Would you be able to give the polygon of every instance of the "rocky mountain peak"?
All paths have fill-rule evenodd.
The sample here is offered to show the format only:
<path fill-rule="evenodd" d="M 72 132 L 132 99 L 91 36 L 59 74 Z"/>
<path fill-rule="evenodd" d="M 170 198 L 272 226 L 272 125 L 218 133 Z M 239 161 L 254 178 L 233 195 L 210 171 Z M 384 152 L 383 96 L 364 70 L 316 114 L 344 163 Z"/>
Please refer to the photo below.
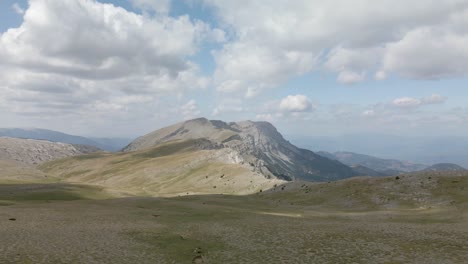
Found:
<path fill-rule="evenodd" d="M 311 151 L 298 148 L 287 141 L 283 137 L 271 123 L 265 122 L 244 121 L 227 123 L 219 120 L 209 120 L 205 118 L 197 118 L 160 129 L 137 139 L 127 146 L 123 151 L 127 152 L 151 148 L 167 142 L 186 140 L 203 139 L 210 144 L 203 144 L 203 149 L 228 149 L 230 154 L 235 156 L 236 162 L 250 165 L 252 169 L 270 178 L 274 177 L 289 180 L 299 179 L 312 180 L 335 180 L 350 177 L 355 175 L 354 171 L 349 167 L 337 161 L 333 161 L 315 154 Z"/>

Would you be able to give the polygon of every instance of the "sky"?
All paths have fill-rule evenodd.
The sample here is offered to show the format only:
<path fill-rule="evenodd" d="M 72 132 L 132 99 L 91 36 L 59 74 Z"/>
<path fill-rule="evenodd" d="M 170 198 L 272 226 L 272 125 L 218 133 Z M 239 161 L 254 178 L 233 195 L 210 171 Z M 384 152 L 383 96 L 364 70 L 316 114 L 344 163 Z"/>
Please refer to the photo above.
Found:
<path fill-rule="evenodd" d="M 135 137 L 176 122 L 198 117 L 228 121 L 253 120 L 272 122 L 283 134 L 308 135 L 334 135 L 376 133 L 402 135 L 466 136 L 468 128 L 468 0 L 411 0 L 401 4 L 388 0 L 323 1 L 313 0 L 260 0 L 254 1 L 236 0 L 0 0 L 0 127 L 40 127 L 79 135 L 113 137 Z"/>

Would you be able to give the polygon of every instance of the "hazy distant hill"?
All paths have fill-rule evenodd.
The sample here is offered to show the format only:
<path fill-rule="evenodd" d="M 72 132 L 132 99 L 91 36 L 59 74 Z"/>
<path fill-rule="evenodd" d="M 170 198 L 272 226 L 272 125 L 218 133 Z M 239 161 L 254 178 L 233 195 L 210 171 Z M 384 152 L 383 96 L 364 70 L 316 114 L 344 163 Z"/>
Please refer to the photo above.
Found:
<path fill-rule="evenodd" d="M 393 173 L 383 172 L 377 171 L 364 166 L 357 164 L 359 165 L 351 165 L 351 168 L 358 174 L 356 175 L 363 176 L 381 177 L 385 176 L 394 175 Z M 395 174 L 400 174 L 398 173 L 397 173 Z"/>
<path fill-rule="evenodd" d="M 334 153 L 332 152 L 348 151 L 356 153 L 364 153 L 373 156 L 389 159 L 408 160 L 417 163 L 425 164 L 448 163 L 454 163 L 468 168 L 468 137 L 454 136 L 402 136 L 375 134 L 352 134 L 340 136 L 310 136 L 288 135 L 292 143 L 300 147 L 315 150 L 321 150 Z"/>
<path fill-rule="evenodd" d="M 367 155 L 350 152 L 338 152 L 332 153 L 321 151 L 316 154 L 318 154 L 331 159 L 335 159 L 349 166 L 353 166 L 358 165 L 363 166 L 382 174 L 384 174 L 380 176 L 399 174 L 399 173 L 408 172 L 418 171 L 426 168 L 426 165 L 412 163 L 410 162 L 391 159 L 383 159 Z"/>
<path fill-rule="evenodd" d="M 466 169 L 456 164 L 448 163 L 438 163 L 440 164 L 435 164 L 421 171 L 465 171 Z"/>
<path fill-rule="evenodd" d="M 129 138 L 101 138 L 91 137 L 88 139 L 90 139 L 95 142 L 104 150 L 111 151 L 113 152 L 122 150 L 125 147 L 133 140 Z"/>
<path fill-rule="evenodd" d="M 130 139 L 96 138 L 92 138 L 92 139 L 84 137 L 71 135 L 56 131 L 44 129 L 30 128 L 32 129 L 12 128 L 0 128 L 0 136 L 18 138 L 45 140 L 55 142 L 59 142 L 73 144 L 88 145 L 97 147 L 103 150 L 110 151 L 116 151 L 120 150 L 124 147 L 131 141 Z"/>
<path fill-rule="evenodd" d="M 229 150 L 234 161 L 240 164 L 245 163 L 250 165 L 252 169 L 261 173 L 267 177 L 272 177 L 289 180 L 299 179 L 317 181 L 325 181 L 343 179 L 357 175 L 351 168 L 335 160 L 328 159 L 308 150 L 298 148 L 284 139 L 274 126 L 267 122 L 257 122 L 247 121 L 227 123 L 220 121 L 201 118 L 176 124 L 156 131 L 141 137 L 132 142 L 124 151 L 130 151 L 141 150 L 157 146 L 164 143 L 177 140 L 192 140 L 197 139 L 198 149 L 222 149 Z"/>

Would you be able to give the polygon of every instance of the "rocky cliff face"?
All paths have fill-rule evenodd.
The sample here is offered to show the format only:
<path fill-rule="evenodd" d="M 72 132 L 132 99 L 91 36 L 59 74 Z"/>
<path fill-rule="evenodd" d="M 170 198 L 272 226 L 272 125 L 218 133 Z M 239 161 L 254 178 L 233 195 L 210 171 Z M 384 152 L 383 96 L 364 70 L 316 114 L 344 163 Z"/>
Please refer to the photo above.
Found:
<path fill-rule="evenodd" d="M 98 151 L 99 149 L 93 147 L 81 145 L 73 145 L 69 144 L 52 142 L 41 140 L 23 139 L 3 137 L 0 137 L 0 160 L 9 160 L 24 164 L 31 164 L 29 165 L 39 164 L 56 159 L 85 154 Z"/>
<path fill-rule="evenodd" d="M 126 147 L 123 151 L 135 151 L 153 147 L 162 143 L 176 140 L 199 139 L 205 139 L 208 143 L 200 146 L 201 149 L 230 149 L 230 160 L 237 163 L 250 165 L 252 170 L 262 173 L 265 177 L 292 180 L 296 179 L 318 181 L 336 180 L 351 177 L 355 175 L 354 171 L 349 167 L 337 161 L 331 160 L 318 155 L 311 151 L 298 148 L 284 139 L 274 126 L 267 122 L 257 122 L 247 121 L 226 123 L 222 121 L 201 118 L 184 122 L 161 129 L 139 138 Z"/>

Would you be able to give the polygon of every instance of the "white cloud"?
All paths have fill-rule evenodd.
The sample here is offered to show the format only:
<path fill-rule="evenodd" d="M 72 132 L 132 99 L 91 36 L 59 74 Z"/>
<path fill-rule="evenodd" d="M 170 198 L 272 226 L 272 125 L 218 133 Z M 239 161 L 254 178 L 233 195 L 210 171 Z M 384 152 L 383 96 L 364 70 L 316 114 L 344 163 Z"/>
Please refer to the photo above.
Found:
<path fill-rule="evenodd" d="M 403 108 L 412 108 L 420 106 L 422 103 L 422 101 L 418 99 L 409 97 L 401 97 L 403 98 L 398 98 L 392 101 L 392 104 L 395 106 Z"/>
<path fill-rule="evenodd" d="M 468 32 L 463 33 L 452 31 L 454 30 L 444 26 L 440 27 L 428 27 L 417 29 L 407 33 L 402 39 L 396 42 L 388 44 L 383 61 L 383 71 L 388 72 L 395 72 L 407 78 L 422 79 L 435 79 L 448 78 L 468 75 Z M 468 21 L 463 25 L 468 28 Z M 468 17 L 468 12 L 465 13 Z"/>
<path fill-rule="evenodd" d="M 378 58 L 381 56 L 382 50 L 381 48 L 348 49 L 347 49 L 339 47 L 332 50 L 328 55 L 324 66 L 329 70 L 339 73 L 337 80 L 343 84 L 353 84 L 365 80 L 366 76 L 366 71 L 375 67 L 376 67 L 379 61 Z"/>
<path fill-rule="evenodd" d="M 387 74 L 383 71 L 378 71 L 377 73 L 376 71 L 375 78 L 377 80 L 383 80 L 387 79 Z"/>
<path fill-rule="evenodd" d="M 406 97 L 398 98 L 392 101 L 392 105 L 397 107 L 404 108 L 415 108 L 423 105 L 436 104 L 441 104 L 445 102 L 447 98 L 443 96 L 436 94 L 434 94 L 429 97 L 427 97 L 419 99 L 410 97 Z"/>
<path fill-rule="evenodd" d="M 210 82 L 209 78 L 201 76 L 199 66 L 185 58 L 195 54 L 202 43 L 220 38 L 220 30 L 213 29 L 204 22 L 191 20 L 187 15 L 175 18 L 162 15 L 151 17 L 139 15 L 109 4 L 105 4 L 92 0 L 29 0 L 29 6 L 24 15 L 24 22 L 17 28 L 12 28 L 0 35 L 0 97 L 5 100 L 12 111 L 21 114 L 65 114 L 70 112 L 82 114 L 95 108 L 124 110 L 135 105 L 128 102 L 143 96 L 151 100 L 139 102 L 143 104 L 150 104 L 155 97 L 168 93 L 180 94 L 187 91 L 207 88 Z"/>
<path fill-rule="evenodd" d="M 22 15 L 26 12 L 25 11 L 18 3 L 14 3 L 12 6 L 12 8 L 18 15 Z"/>
<path fill-rule="evenodd" d="M 364 80 L 366 75 L 365 72 L 360 72 L 360 73 L 348 71 L 342 71 L 338 76 L 338 82 L 342 83 L 343 84 L 354 84 L 360 82 Z"/>
<path fill-rule="evenodd" d="M 314 110 L 314 108 L 310 100 L 307 96 L 303 95 L 289 95 L 281 100 L 279 104 L 279 108 L 281 111 L 290 112 L 306 112 Z"/>
<path fill-rule="evenodd" d="M 263 90 L 279 86 L 289 78 L 322 68 L 338 73 L 338 82 L 355 83 L 365 80 L 367 76 L 374 76 L 378 80 L 382 80 L 393 74 L 419 79 L 463 76 L 468 73 L 467 59 L 468 35 L 468 0 L 431 1 L 427 0 L 416 0 L 400 5 L 390 0 L 377 1 L 365 0 L 352 1 L 334 0 L 329 1 L 309 0 L 288 1 L 284 0 L 271 1 L 263 0 L 253 1 L 203 0 L 208 4 L 214 7 L 226 28 L 232 33 L 231 40 L 222 50 L 215 53 L 217 66 L 216 82 L 220 91 L 241 91 L 244 96 L 247 89 L 254 91 L 251 95 L 257 94 Z M 296 54 L 297 58 L 293 59 L 286 54 Z"/>
<path fill-rule="evenodd" d="M 253 97 L 265 89 L 274 87 L 279 83 L 283 83 L 290 75 L 299 75 L 310 70 L 315 63 L 315 58 L 312 54 L 308 53 L 289 51 L 273 50 L 258 46 L 248 45 L 244 43 L 231 43 L 225 45 L 223 49 L 219 51 L 214 51 L 213 55 L 218 66 L 214 76 L 215 84 L 219 92 L 239 92 L 247 97 Z"/>

